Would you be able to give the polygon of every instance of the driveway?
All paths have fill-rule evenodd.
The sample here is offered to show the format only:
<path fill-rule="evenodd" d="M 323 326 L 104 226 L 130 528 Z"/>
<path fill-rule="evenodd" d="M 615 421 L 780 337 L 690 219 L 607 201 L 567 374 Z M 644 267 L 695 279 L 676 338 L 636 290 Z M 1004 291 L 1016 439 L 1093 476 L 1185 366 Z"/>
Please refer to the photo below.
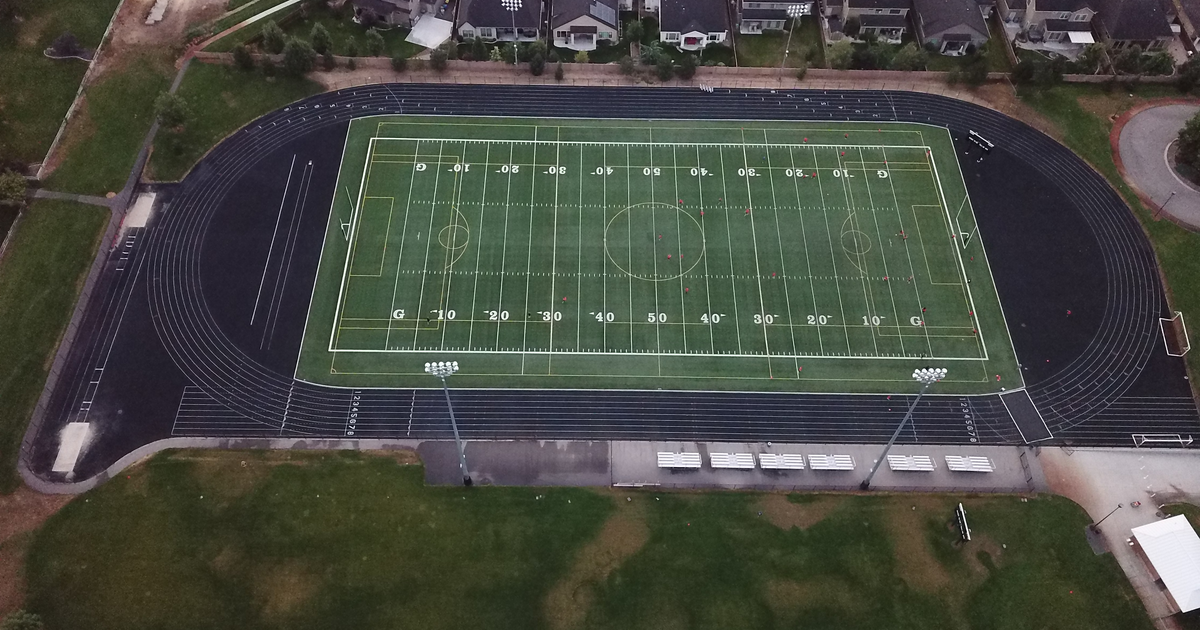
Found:
<path fill-rule="evenodd" d="M 1126 180 L 1152 202 L 1151 210 L 1169 215 L 1179 223 L 1193 230 L 1200 230 L 1200 190 L 1182 180 L 1167 161 L 1167 149 L 1187 120 L 1200 111 L 1200 106 L 1187 104 L 1168 104 L 1149 108 L 1137 113 L 1124 124 L 1120 131 L 1118 149 Z"/>

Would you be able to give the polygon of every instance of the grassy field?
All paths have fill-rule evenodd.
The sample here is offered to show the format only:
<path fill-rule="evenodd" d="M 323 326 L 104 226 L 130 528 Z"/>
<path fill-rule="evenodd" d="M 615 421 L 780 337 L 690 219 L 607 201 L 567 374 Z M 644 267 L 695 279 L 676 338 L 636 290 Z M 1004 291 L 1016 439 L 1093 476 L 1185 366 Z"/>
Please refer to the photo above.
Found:
<path fill-rule="evenodd" d="M 753 35 L 735 34 L 737 65 L 744 67 L 773 67 L 778 68 L 783 60 L 783 51 L 788 39 L 788 31 L 772 31 Z M 791 37 L 791 50 L 787 60 L 787 67 L 798 67 L 803 58 L 802 54 L 806 49 L 814 51 L 814 58 L 808 62 L 809 67 L 824 67 L 824 46 L 820 38 L 819 26 L 813 16 L 802 20 L 797 24 Z"/>
<path fill-rule="evenodd" d="M 38 201 L 29 208 L 14 234 L 8 251 L 0 264 L 0 328 L 6 332 L 0 336 L 0 493 L 12 492 L 20 482 L 15 470 L 18 448 L 52 360 L 52 354 L 69 320 L 83 279 L 91 263 L 108 216 L 107 211 L 71 202 Z"/>
<path fill-rule="evenodd" d="M 398 458 L 352 453 L 175 452 L 161 455 L 73 501 L 37 532 L 26 560 L 27 607 L 45 617 L 48 629 L 131 630 L 161 628 L 512 628 L 521 630 L 711 628 L 914 628 L 1137 630 L 1151 627 L 1112 556 L 1093 556 L 1081 533 L 1089 518 L 1076 505 L 1059 498 L 664 493 L 577 489 L 424 487 L 421 467 L 397 465 Z M 951 510 L 961 499 L 973 525 L 973 542 L 960 545 Z"/>
<path fill-rule="evenodd" d="M 806 391 L 884 391 L 912 386 L 907 375 L 932 357 L 952 364 L 945 386 L 966 392 L 993 391 L 1020 381 L 980 241 L 970 240 L 975 224 L 945 130 L 912 126 L 742 124 L 738 126 L 590 121 L 446 121 L 396 117 L 356 120 L 350 132 L 298 373 L 304 378 L 353 386 L 411 384 L 423 378 L 421 363 L 453 353 L 464 362 L 459 378 L 481 386 L 642 387 L 649 376 L 661 387 Z"/>
<path fill-rule="evenodd" d="M 148 177 L 161 181 L 180 180 L 203 155 L 222 139 L 257 117 L 305 97 L 321 92 L 321 86 L 312 81 L 282 76 L 268 79 L 259 72 L 245 72 L 229 66 L 192 62 L 177 92 L 188 104 L 194 115 L 179 134 L 164 130 L 156 135 Z"/>
<path fill-rule="evenodd" d="M 1108 96 L 1096 87 L 1080 85 L 1061 85 L 1050 88 L 1023 88 L 1019 93 L 1022 100 L 1052 121 L 1062 130 L 1064 143 L 1087 161 L 1109 180 L 1130 205 L 1152 241 L 1168 288 L 1171 306 L 1187 314 L 1200 313 L 1200 235 L 1183 230 L 1167 220 L 1157 221 L 1120 177 L 1113 160 L 1109 138 L 1112 122 L 1107 117 L 1134 106 L 1136 100 L 1122 91 Z M 1179 95 L 1173 87 L 1139 86 L 1136 99 Z M 1200 353 L 1189 352 L 1186 359 L 1191 374 L 1200 374 Z M 1200 334 L 1192 322 L 1189 333 L 1193 339 L 1200 338 Z"/>
<path fill-rule="evenodd" d="M 87 90 L 83 106 L 79 108 L 62 144 L 66 157 L 47 180 L 46 187 L 56 191 L 100 195 L 121 190 L 129 175 L 145 136 L 154 120 L 154 99 L 169 87 L 174 70 L 170 61 L 153 54 L 146 54 L 127 62 L 119 71 L 110 72 Z"/>
<path fill-rule="evenodd" d="M 293 19 L 282 25 L 285 34 L 308 40 L 313 26 L 318 23 L 324 25 L 332 37 L 334 55 L 345 55 L 350 39 L 356 40 L 360 57 L 367 55 L 365 35 L 367 28 L 353 22 L 349 4 L 340 17 L 323 3 L 317 3 L 308 8 L 307 18 Z M 410 57 L 422 51 L 423 47 L 404 41 L 410 30 L 406 28 L 378 28 L 384 39 L 385 49 L 381 56 L 390 57 L 397 54 L 406 57 Z"/>
<path fill-rule="evenodd" d="M 23 18 L 20 23 L 13 20 L 0 20 L 0 100 L 0 156 L 32 163 L 42 161 L 87 69 L 87 63 L 79 60 L 50 60 L 42 53 L 62 32 L 69 31 L 77 37 L 82 46 L 95 49 L 119 0 L 100 0 L 85 2 L 77 0 L 39 0 L 20 3 L 16 14 Z"/>

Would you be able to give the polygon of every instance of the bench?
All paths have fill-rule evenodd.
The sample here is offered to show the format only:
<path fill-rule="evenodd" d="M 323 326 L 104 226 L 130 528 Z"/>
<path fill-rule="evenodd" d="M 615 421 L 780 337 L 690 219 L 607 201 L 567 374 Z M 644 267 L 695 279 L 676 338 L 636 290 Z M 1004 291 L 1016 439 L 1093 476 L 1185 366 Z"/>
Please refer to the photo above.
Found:
<path fill-rule="evenodd" d="M 799 454 L 784 454 L 762 453 L 759 456 L 761 468 L 765 470 L 804 470 L 804 462 L 803 455 Z"/>
<path fill-rule="evenodd" d="M 657 452 L 658 468 L 676 468 L 697 469 L 701 468 L 701 457 L 699 453 L 693 453 Z"/>
<path fill-rule="evenodd" d="M 756 464 L 752 453 L 710 453 L 710 462 L 713 469 L 753 469 Z"/>
<path fill-rule="evenodd" d="M 931 472 L 936 468 L 933 460 L 930 456 L 920 455 L 888 455 L 887 458 L 889 466 L 892 471 L 905 472 Z"/>
<path fill-rule="evenodd" d="M 809 467 L 813 470 L 824 470 L 849 471 L 855 469 L 855 463 L 852 457 L 848 455 L 808 455 Z"/>
<path fill-rule="evenodd" d="M 968 456 L 946 455 L 945 460 L 949 470 L 957 472 L 965 472 L 988 473 L 995 471 L 995 467 L 990 458 L 982 456 Z"/>

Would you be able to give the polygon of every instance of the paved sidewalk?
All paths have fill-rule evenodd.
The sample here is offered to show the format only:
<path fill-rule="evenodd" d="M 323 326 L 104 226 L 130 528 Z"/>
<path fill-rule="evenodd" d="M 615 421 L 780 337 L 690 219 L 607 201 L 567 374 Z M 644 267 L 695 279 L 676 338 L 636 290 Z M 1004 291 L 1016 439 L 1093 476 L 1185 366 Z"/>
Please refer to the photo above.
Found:
<path fill-rule="evenodd" d="M 1100 528 L 1103 539 L 1130 580 L 1158 628 L 1173 628 L 1166 596 L 1150 574 L 1145 563 L 1128 544 L 1132 528 L 1162 519 L 1160 506 L 1166 503 L 1185 502 L 1200 504 L 1200 453 L 1189 450 L 1086 449 L 1070 450 L 1042 448 L 1039 459 L 1052 492 L 1062 495 L 1081 505 L 1096 522 L 1119 505 L 1123 506 L 1102 523 Z M 1130 505 L 1136 501 L 1142 502 L 1138 508 Z"/>
<path fill-rule="evenodd" d="M 34 198 L 73 201 L 86 204 L 107 207 L 112 207 L 114 200 L 103 197 L 59 192 L 41 189 L 36 189 L 33 194 Z"/>
<path fill-rule="evenodd" d="M 1168 148 L 1188 119 L 1200 111 L 1200 104 L 1172 103 L 1154 106 L 1130 112 L 1117 121 L 1112 133 L 1118 137 L 1113 144 L 1118 166 L 1127 182 L 1131 184 L 1152 212 L 1161 212 L 1187 228 L 1200 231 L 1200 190 L 1186 182 L 1174 171 L 1167 158 Z"/>

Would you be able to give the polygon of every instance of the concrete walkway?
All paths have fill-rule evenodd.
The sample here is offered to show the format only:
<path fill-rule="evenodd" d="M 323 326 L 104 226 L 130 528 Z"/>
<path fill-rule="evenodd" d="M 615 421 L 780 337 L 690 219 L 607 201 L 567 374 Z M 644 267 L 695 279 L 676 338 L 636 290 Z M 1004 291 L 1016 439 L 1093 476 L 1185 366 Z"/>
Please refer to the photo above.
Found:
<path fill-rule="evenodd" d="M 47 199 L 72 201 L 86 204 L 112 208 L 114 200 L 103 197 L 59 192 L 41 189 L 38 189 L 33 192 L 33 197 L 39 199 Z"/>
<path fill-rule="evenodd" d="M 1186 182 L 1177 174 L 1168 161 L 1167 154 L 1168 148 L 1188 119 L 1200 111 L 1200 104 L 1175 103 L 1149 107 L 1133 113 L 1117 123 L 1113 130 L 1118 136 L 1115 148 L 1119 155 L 1118 163 L 1127 182 L 1134 187 L 1151 211 L 1168 216 L 1181 225 L 1192 230 L 1200 231 L 1200 188 Z"/>

